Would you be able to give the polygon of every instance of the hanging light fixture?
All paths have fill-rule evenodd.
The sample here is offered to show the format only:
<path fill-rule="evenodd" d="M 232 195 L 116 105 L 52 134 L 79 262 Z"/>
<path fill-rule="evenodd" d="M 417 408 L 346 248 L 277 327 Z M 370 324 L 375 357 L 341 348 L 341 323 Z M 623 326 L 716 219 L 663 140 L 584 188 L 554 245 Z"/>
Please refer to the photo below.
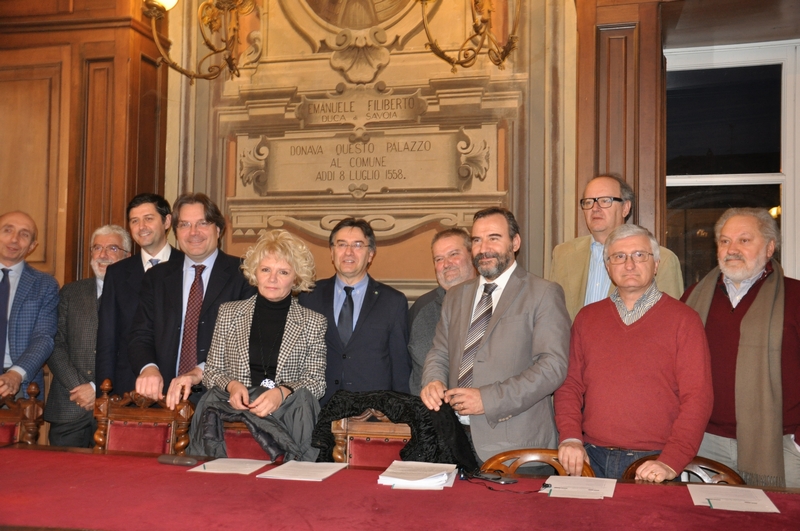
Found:
<path fill-rule="evenodd" d="M 504 69 L 504 62 L 517 46 L 518 40 L 517 30 L 520 17 L 522 0 L 516 0 L 515 13 L 512 29 L 505 44 L 501 45 L 492 31 L 492 14 L 494 10 L 493 0 L 468 0 L 471 8 L 473 23 L 473 34 L 462 44 L 455 57 L 448 54 L 441 48 L 431 34 L 428 21 L 427 4 L 436 0 L 419 0 L 422 8 L 423 25 L 428 41 L 426 45 L 435 55 L 450 64 L 452 73 L 457 73 L 457 66 L 468 68 L 474 65 L 480 53 L 485 49 L 488 59 L 500 69 Z"/>
<path fill-rule="evenodd" d="M 239 17 L 250 14 L 255 8 L 254 0 L 206 0 L 200 4 L 197 15 L 201 37 L 205 46 L 211 51 L 198 62 L 197 72 L 183 68 L 171 59 L 168 53 L 161 45 L 156 26 L 157 21 L 163 18 L 167 11 L 176 6 L 177 0 L 143 0 L 143 13 L 151 19 L 151 27 L 154 41 L 162 57 L 162 61 L 175 70 L 188 77 L 192 83 L 196 79 L 215 79 L 223 72 L 223 66 L 216 64 L 209 64 L 204 67 L 204 63 L 215 56 L 221 55 L 231 77 L 239 76 L 238 62 L 239 56 Z M 221 42 L 223 46 L 218 46 L 215 42 Z M 214 39 L 214 34 L 219 34 L 218 38 Z"/>

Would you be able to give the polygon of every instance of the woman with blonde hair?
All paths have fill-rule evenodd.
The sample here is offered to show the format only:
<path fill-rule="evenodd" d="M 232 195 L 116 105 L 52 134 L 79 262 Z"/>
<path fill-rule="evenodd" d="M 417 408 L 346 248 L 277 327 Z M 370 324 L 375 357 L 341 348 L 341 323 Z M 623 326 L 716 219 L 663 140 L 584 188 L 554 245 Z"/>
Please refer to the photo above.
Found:
<path fill-rule="evenodd" d="M 268 434 L 286 454 L 286 459 L 315 460 L 317 450 L 310 447 L 310 439 L 319 409 L 319 399 L 325 392 L 326 347 L 325 334 L 327 323 L 325 317 L 301 306 L 297 301 L 296 294 L 313 288 L 315 271 L 313 256 L 303 241 L 284 230 L 273 230 L 264 234 L 246 254 L 242 267 L 245 276 L 258 290 L 258 294 L 246 300 L 226 303 L 220 307 L 202 381 L 209 391 L 200 403 L 193 419 L 190 452 L 218 456 L 226 455 L 223 441 L 217 436 L 208 435 L 220 432 L 222 420 L 230 420 L 232 415 L 245 422 L 258 441 L 265 445 L 252 426 Z"/>

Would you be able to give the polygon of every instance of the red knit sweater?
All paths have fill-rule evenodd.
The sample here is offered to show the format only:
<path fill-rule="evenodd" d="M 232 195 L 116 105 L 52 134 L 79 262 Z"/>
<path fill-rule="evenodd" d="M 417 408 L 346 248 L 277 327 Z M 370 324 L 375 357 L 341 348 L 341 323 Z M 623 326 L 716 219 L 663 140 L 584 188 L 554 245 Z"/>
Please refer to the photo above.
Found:
<path fill-rule="evenodd" d="M 720 276 L 706 323 L 706 332 L 710 346 L 714 396 L 714 407 L 706 431 L 722 437 L 736 438 L 735 391 L 736 366 L 741 322 L 763 285 L 764 277 L 754 284 L 734 309 L 731 305 Z M 781 353 L 781 363 L 784 434 L 794 434 L 800 442 L 800 280 L 784 277 L 785 298 L 784 325 Z M 682 300 L 686 300 L 696 286 L 695 284 L 684 293 Z M 773 270 L 768 263 L 768 271 Z"/>
<path fill-rule="evenodd" d="M 577 315 L 572 328 L 569 365 L 566 381 L 555 393 L 555 417 L 561 441 L 573 437 L 599 446 L 641 450 L 662 450 L 660 460 L 676 471 L 680 472 L 697 453 L 712 407 L 713 398 L 708 346 L 702 324 L 696 312 L 667 295 L 663 296 L 641 319 L 629 326 L 623 323 L 613 302 L 609 298 L 587 306 Z"/>

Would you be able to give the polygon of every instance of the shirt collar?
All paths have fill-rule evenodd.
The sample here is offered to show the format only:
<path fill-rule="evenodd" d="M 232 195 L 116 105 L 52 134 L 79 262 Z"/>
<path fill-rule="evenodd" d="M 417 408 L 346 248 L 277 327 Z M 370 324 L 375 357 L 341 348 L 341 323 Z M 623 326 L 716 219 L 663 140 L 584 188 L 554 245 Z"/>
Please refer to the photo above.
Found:
<path fill-rule="evenodd" d="M 619 293 L 618 288 L 615 288 L 610 297 L 617 309 L 621 318 L 627 326 L 637 321 L 659 301 L 662 295 L 658 289 L 655 278 L 648 288 L 637 300 L 631 310 L 628 310 Z"/>

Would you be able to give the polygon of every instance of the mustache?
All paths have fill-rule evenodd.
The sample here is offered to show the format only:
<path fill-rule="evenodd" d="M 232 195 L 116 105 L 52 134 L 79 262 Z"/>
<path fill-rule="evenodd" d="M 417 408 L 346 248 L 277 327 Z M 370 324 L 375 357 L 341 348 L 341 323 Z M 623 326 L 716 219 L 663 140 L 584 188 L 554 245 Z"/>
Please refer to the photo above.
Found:
<path fill-rule="evenodd" d="M 744 260 L 744 256 L 738 253 L 730 253 L 732 254 L 727 254 L 724 259 L 724 261 L 737 260 Z"/>
<path fill-rule="evenodd" d="M 491 258 L 497 259 L 500 257 L 499 253 L 493 252 L 487 252 L 483 253 L 480 253 L 474 257 L 474 261 L 478 261 Z"/>

